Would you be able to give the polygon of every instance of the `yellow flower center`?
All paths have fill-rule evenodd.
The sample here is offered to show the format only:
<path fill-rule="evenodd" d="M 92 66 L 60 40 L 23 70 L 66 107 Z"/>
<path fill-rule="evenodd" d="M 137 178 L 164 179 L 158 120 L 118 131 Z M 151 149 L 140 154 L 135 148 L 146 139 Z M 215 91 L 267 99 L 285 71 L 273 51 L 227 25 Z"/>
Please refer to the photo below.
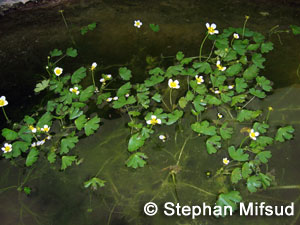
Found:
<path fill-rule="evenodd" d="M 10 146 L 6 146 L 4 150 L 6 151 L 4 152 L 7 152 L 11 150 L 11 147 Z"/>
<path fill-rule="evenodd" d="M 44 128 L 44 131 L 47 132 L 49 131 L 49 128 L 45 127 L 47 128 Z"/>
<path fill-rule="evenodd" d="M 4 106 L 5 102 L 4 100 L 0 99 L 0 106 Z"/>
<path fill-rule="evenodd" d="M 91 70 L 94 70 L 96 67 L 95 66 L 91 66 Z"/>
<path fill-rule="evenodd" d="M 208 32 L 210 33 L 214 33 L 215 29 L 211 27 L 208 27 Z"/>
<path fill-rule="evenodd" d="M 140 22 L 136 22 L 136 26 L 140 26 L 142 24 Z"/>
<path fill-rule="evenodd" d="M 223 66 L 219 65 L 217 65 L 217 68 L 222 71 L 224 68 Z"/>
<path fill-rule="evenodd" d="M 177 87 L 177 83 L 173 82 L 170 82 L 170 87 L 174 88 Z"/>
<path fill-rule="evenodd" d="M 30 130 L 34 130 L 35 129 L 31 124 L 29 127 Z"/>
<path fill-rule="evenodd" d="M 62 70 L 60 69 L 56 69 L 55 72 L 57 74 L 61 74 L 62 72 Z"/>
<path fill-rule="evenodd" d="M 256 137 L 255 133 L 253 132 L 251 132 L 250 135 L 252 138 Z"/>
<path fill-rule="evenodd" d="M 202 83 L 203 82 L 203 78 L 199 77 L 198 78 L 196 77 L 197 84 L 198 83 Z"/>
<path fill-rule="evenodd" d="M 156 118 L 152 118 L 150 122 L 153 126 L 154 125 L 158 123 L 157 119 Z"/>
<path fill-rule="evenodd" d="M 77 90 L 76 89 L 72 89 L 73 94 L 74 93 L 77 93 Z"/>

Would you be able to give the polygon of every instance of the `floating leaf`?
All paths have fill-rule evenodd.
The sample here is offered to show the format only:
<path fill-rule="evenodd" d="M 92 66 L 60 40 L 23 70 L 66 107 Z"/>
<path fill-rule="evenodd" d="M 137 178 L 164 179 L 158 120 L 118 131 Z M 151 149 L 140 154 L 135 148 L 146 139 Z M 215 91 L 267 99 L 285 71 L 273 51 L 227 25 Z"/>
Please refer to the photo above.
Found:
<path fill-rule="evenodd" d="M 271 81 L 267 79 L 263 76 L 259 76 L 255 78 L 257 79 L 256 80 L 259 86 L 261 86 L 262 89 L 268 92 L 271 91 L 272 87 L 271 85 Z"/>
<path fill-rule="evenodd" d="M 80 95 L 79 99 L 81 102 L 85 102 L 93 95 L 95 90 L 93 85 L 92 85 L 88 87 L 80 93 Z"/>
<path fill-rule="evenodd" d="M 13 143 L 12 146 L 12 156 L 14 157 L 18 157 L 21 153 L 22 152 L 26 152 L 28 149 L 30 145 L 30 143 L 21 141 L 17 141 Z"/>
<path fill-rule="evenodd" d="M 240 122 L 246 121 L 257 118 L 261 113 L 261 110 L 252 111 L 250 110 L 244 110 L 244 109 L 240 111 L 237 116 L 237 120 Z"/>
<path fill-rule="evenodd" d="M 208 135 L 212 136 L 216 134 L 216 127 L 214 126 L 209 126 L 209 122 L 207 121 L 203 121 L 200 123 L 201 122 L 197 122 L 191 125 L 192 130 L 196 132 L 201 134 Z"/>
<path fill-rule="evenodd" d="M 25 164 L 27 165 L 25 166 L 30 166 L 34 164 L 36 162 L 38 158 L 39 152 L 36 148 L 32 148 L 27 156 Z"/>
<path fill-rule="evenodd" d="M 184 58 L 184 55 L 182 51 L 179 51 L 178 53 L 177 51 L 176 58 L 179 62 L 180 61 Z"/>
<path fill-rule="evenodd" d="M 177 110 L 173 111 L 173 112 L 168 114 L 168 122 L 165 124 L 169 125 L 173 124 L 179 120 L 182 116 L 183 115 L 183 111 Z"/>
<path fill-rule="evenodd" d="M 221 148 L 221 137 L 216 135 L 214 136 L 213 136 L 208 139 L 207 139 L 206 143 L 207 151 L 209 154 L 212 154 L 217 152 L 217 148 Z"/>
<path fill-rule="evenodd" d="M 244 179 L 248 179 L 246 178 L 250 177 L 248 176 L 252 174 L 252 168 L 251 170 L 249 162 L 245 162 L 242 167 L 242 175 Z"/>
<path fill-rule="evenodd" d="M 271 152 L 269 151 L 265 151 L 258 153 L 257 156 L 262 163 L 267 163 L 269 158 L 273 157 L 272 156 Z"/>
<path fill-rule="evenodd" d="M 236 104 L 245 102 L 247 95 L 245 94 L 240 94 L 242 95 L 238 95 L 233 97 L 232 98 L 231 106 L 235 106 Z"/>
<path fill-rule="evenodd" d="M 2 136 L 5 137 L 6 140 L 11 141 L 12 141 L 18 138 L 18 133 L 10 129 L 6 128 L 3 128 L 5 129 L 2 129 Z"/>
<path fill-rule="evenodd" d="M 294 35 L 299 35 L 300 33 L 300 26 L 292 25 L 290 25 L 290 27 Z"/>
<path fill-rule="evenodd" d="M 150 27 L 152 31 L 157 32 L 160 30 L 160 29 L 159 25 L 151 24 L 149 24 L 149 28 Z"/>
<path fill-rule="evenodd" d="M 53 57 L 61 56 L 63 53 L 61 50 L 55 49 L 51 51 L 50 52 L 50 56 Z"/>
<path fill-rule="evenodd" d="M 82 79 L 86 77 L 86 68 L 82 67 L 81 67 L 78 69 L 72 74 L 71 81 L 72 84 L 78 84 Z"/>
<path fill-rule="evenodd" d="M 271 183 L 272 179 L 268 176 L 262 173 L 259 173 L 258 175 L 261 181 L 263 188 L 265 189 L 271 185 Z"/>
<path fill-rule="evenodd" d="M 145 167 L 143 166 L 147 163 L 145 162 L 147 161 L 143 160 L 148 158 L 145 154 L 140 152 L 135 152 L 137 153 L 132 154 L 126 162 L 126 166 L 129 167 L 131 167 L 135 169 L 139 167 Z"/>
<path fill-rule="evenodd" d="M 35 92 L 37 93 L 40 92 L 48 87 L 49 85 L 50 80 L 44 80 L 40 83 L 37 83 L 35 88 L 34 91 Z"/>
<path fill-rule="evenodd" d="M 243 74 L 243 77 L 247 80 L 251 80 L 253 79 L 258 75 L 259 69 L 256 65 L 252 65 L 246 69 Z"/>
<path fill-rule="evenodd" d="M 253 126 L 253 128 L 256 132 L 257 131 L 262 134 L 267 132 L 267 130 L 269 127 L 269 125 L 265 123 L 263 123 L 255 122 Z"/>
<path fill-rule="evenodd" d="M 273 43 L 271 42 L 265 42 L 267 43 L 262 43 L 261 48 L 261 52 L 264 53 L 268 53 L 269 51 L 273 50 Z"/>
<path fill-rule="evenodd" d="M 77 136 L 75 136 L 71 137 L 63 138 L 61 141 L 61 148 L 60 152 L 61 156 L 62 154 L 66 154 L 68 153 L 70 149 L 74 148 L 76 144 L 79 141 Z"/>
<path fill-rule="evenodd" d="M 251 88 L 249 92 L 251 92 L 249 93 L 259 98 L 265 98 L 266 96 L 265 92 L 262 91 L 254 88 Z"/>
<path fill-rule="evenodd" d="M 156 93 L 156 94 L 152 96 L 152 99 L 157 102 L 161 102 L 161 98 L 162 98 L 160 94 L 158 93 Z"/>
<path fill-rule="evenodd" d="M 249 155 L 245 153 L 244 152 L 242 148 L 238 148 L 237 151 L 234 146 L 230 146 L 228 149 L 229 154 L 232 159 L 239 161 L 247 161 L 249 157 Z"/>
<path fill-rule="evenodd" d="M 128 146 L 128 151 L 132 152 L 137 150 L 144 145 L 145 140 L 139 133 L 135 133 L 137 134 L 132 135 L 129 141 Z"/>
<path fill-rule="evenodd" d="M 228 123 L 229 122 L 226 122 L 221 126 L 220 130 L 220 134 L 223 139 L 226 140 L 230 139 L 233 133 L 233 128 L 227 127 Z"/>
<path fill-rule="evenodd" d="M 68 48 L 66 51 L 66 55 L 70 57 L 74 57 L 73 58 L 77 56 L 78 54 L 76 49 L 74 49 L 71 47 L 72 48 Z"/>
<path fill-rule="evenodd" d="M 74 161 L 76 161 L 76 156 L 64 156 L 63 155 L 62 160 L 61 170 L 65 170 L 67 167 L 71 166 Z"/>
<path fill-rule="evenodd" d="M 157 67 L 149 71 L 149 74 L 152 75 L 163 75 L 164 73 L 164 71 L 159 67 Z"/>
<path fill-rule="evenodd" d="M 242 69 L 242 65 L 240 63 L 236 63 L 236 64 L 230 66 L 226 71 L 226 75 L 231 76 L 233 76 L 239 73 Z"/>
<path fill-rule="evenodd" d="M 164 81 L 164 77 L 160 75 L 152 75 L 149 79 L 145 80 L 145 84 L 147 88 L 148 87 L 154 86 Z"/>
<path fill-rule="evenodd" d="M 99 127 L 100 119 L 98 116 L 95 116 L 91 119 L 87 121 L 89 122 L 86 122 L 84 126 L 85 133 L 88 137 L 89 136 L 95 132 Z"/>
<path fill-rule="evenodd" d="M 252 62 L 258 67 L 263 69 L 264 68 L 263 63 L 263 62 L 267 60 L 263 57 L 262 58 L 262 54 L 258 53 L 254 53 L 252 56 Z"/>
<path fill-rule="evenodd" d="M 280 142 L 284 142 L 285 140 L 289 140 L 293 138 L 294 128 L 291 126 L 285 126 L 287 127 L 282 127 L 278 129 L 276 135 L 275 140 Z"/>
<path fill-rule="evenodd" d="M 237 191 L 231 191 L 225 194 L 224 193 L 219 195 L 218 199 L 216 203 L 217 205 L 222 207 L 226 206 L 230 206 L 234 212 L 237 208 L 238 208 L 237 203 L 239 203 L 242 199 L 239 192 Z"/>
<path fill-rule="evenodd" d="M 125 95 L 129 93 L 132 86 L 130 82 L 128 82 L 126 83 L 119 88 L 117 92 L 117 96 L 120 97 Z"/>
<path fill-rule="evenodd" d="M 213 72 L 212 71 L 210 64 L 206 62 L 195 62 L 197 63 L 193 63 L 193 68 L 197 69 L 198 72 L 201 73 L 209 74 Z"/>
<path fill-rule="evenodd" d="M 87 188 L 91 187 L 93 191 L 94 190 L 97 190 L 99 186 L 99 188 L 100 188 L 105 186 L 105 182 L 107 182 L 103 180 L 96 177 L 94 177 L 89 180 L 85 182 L 84 183 L 84 187 Z"/>
<path fill-rule="evenodd" d="M 94 22 L 90 24 L 87 25 L 89 26 L 87 26 L 90 31 L 94 30 L 96 28 L 97 24 L 98 23 Z"/>
<path fill-rule="evenodd" d="M 215 105 L 217 106 L 222 104 L 222 101 L 216 97 L 211 95 L 206 95 L 205 101 L 209 104 L 211 105 Z"/>
<path fill-rule="evenodd" d="M 238 183 L 238 181 L 242 179 L 242 173 L 241 168 L 236 168 L 232 171 L 231 176 L 231 182 L 234 184 Z"/>
<path fill-rule="evenodd" d="M 50 163 L 54 163 L 56 160 L 56 156 L 57 156 L 55 152 L 54 151 L 50 151 L 47 157 L 47 158 L 49 162 Z"/>
<path fill-rule="evenodd" d="M 235 79 L 236 89 L 237 93 L 241 93 L 244 92 L 248 85 L 246 84 L 248 83 L 246 83 L 244 78 L 237 78 Z"/>
<path fill-rule="evenodd" d="M 132 78 L 131 71 L 132 70 L 130 70 L 125 67 L 121 67 L 120 69 L 119 67 L 119 74 L 123 80 L 130 80 L 131 76 Z"/>
<path fill-rule="evenodd" d="M 247 180 L 247 186 L 248 190 L 252 193 L 257 191 L 257 188 L 260 188 L 262 184 L 260 178 L 260 177 L 254 175 L 254 176 L 249 177 Z"/>

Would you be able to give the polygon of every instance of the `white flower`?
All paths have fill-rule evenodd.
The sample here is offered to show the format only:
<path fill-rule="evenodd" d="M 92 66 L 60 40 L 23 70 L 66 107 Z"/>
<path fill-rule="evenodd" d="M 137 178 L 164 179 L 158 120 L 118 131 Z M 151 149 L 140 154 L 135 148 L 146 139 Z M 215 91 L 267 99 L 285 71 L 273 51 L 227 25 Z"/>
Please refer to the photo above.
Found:
<path fill-rule="evenodd" d="M 77 96 L 80 92 L 78 89 L 78 87 L 75 87 L 73 88 L 68 89 L 71 91 L 69 92 L 75 93 Z"/>
<path fill-rule="evenodd" d="M 136 20 L 135 22 L 134 20 L 134 26 L 138 28 L 140 28 L 142 26 L 142 22 L 140 20 Z"/>
<path fill-rule="evenodd" d="M 36 141 L 35 143 L 34 141 L 31 145 L 31 147 L 36 147 L 37 145 Z"/>
<path fill-rule="evenodd" d="M 127 98 L 131 95 L 128 93 L 124 96 Z"/>
<path fill-rule="evenodd" d="M 228 89 L 230 89 L 230 90 L 234 88 L 234 85 L 230 85 L 229 84 Z"/>
<path fill-rule="evenodd" d="M 8 153 L 12 151 L 12 145 L 7 143 L 6 143 L 3 145 L 5 146 L 0 149 L 5 153 L 3 154 Z"/>
<path fill-rule="evenodd" d="M 226 158 L 223 158 L 223 164 L 228 165 L 230 161 Z"/>
<path fill-rule="evenodd" d="M 40 140 L 42 141 L 38 141 L 36 145 L 36 146 L 40 146 L 44 144 L 45 142 L 45 140 Z"/>
<path fill-rule="evenodd" d="M 257 138 L 259 136 L 259 132 L 255 132 L 254 129 L 251 129 L 251 131 L 249 133 L 250 138 L 254 140 L 256 140 L 256 136 Z"/>
<path fill-rule="evenodd" d="M 161 124 L 161 119 L 159 119 L 154 115 L 152 115 L 151 118 L 151 120 L 147 120 L 147 122 L 146 120 L 147 124 L 156 125 L 157 124 Z"/>
<path fill-rule="evenodd" d="M 37 129 L 31 125 L 30 124 L 29 129 L 30 129 L 32 133 L 36 133 Z"/>
<path fill-rule="evenodd" d="M 8 105 L 8 101 L 7 103 L 6 98 L 5 96 L 1 96 L 0 101 L 0 107 L 2 107 Z"/>
<path fill-rule="evenodd" d="M 217 115 L 219 119 L 223 118 L 223 115 L 220 113 L 217 114 Z"/>
<path fill-rule="evenodd" d="M 168 84 L 170 88 L 180 89 L 178 88 L 180 88 L 179 81 L 178 80 L 174 80 L 174 81 L 171 79 L 169 79 Z"/>
<path fill-rule="evenodd" d="M 45 132 L 49 132 L 50 131 L 50 127 L 48 125 L 44 125 L 44 126 L 45 127 L 41 128 L 41 131 Z"/>
<path fill-rule="evenodd" d="M 118 96 L 115 96 L 114 98 L 113 96 L 113 100 L 116 100 L 114 101 L 118 100 Z"/>
<path fill-rule="evenodd" d="M 100 81 L 101 83 L 105 83 L 106 80 L 103 78 L 101 78 Z"/>
<path fill-rule="evenodd" d="M 54 70 L 54 72 L 56 76 L 60 76 L 62 74 L 63 70 L 62 68 L 58 67 L 57 66 Z"/>
<path fill-rule="evenodd" d="M 211 35 L 220 33 L 218 32 L 220 31 L 216 30 L 216 24 L 212 23 L 211 25 L 208 23 L 206 23 L 206 26 L 208 30 L 208 33 Z"/>
<path fill-rule="evenodd" d="M 46 137 L 47 140 L 51 140 L 52 136 L 51 137 L 50 135 Z"/>
<path fill-rule="evenodd" d="M 221 65 L 219 59 L 216 64 L 217 68 L 221 71 L 227 70 L 226 69 L 226 67 L 224 67 Z"/>
<path fill-rule="evenodd" d="M 235 39 L 239 39 L 239 35 L 236 33 L 234 33 L 233 36 Z"/>
<path fill-rule="evenodd" d="M 159 139 L 163 141 L 164 143 L 166 139 L 166 136 L 164 135 L 159 135 Z"/>
<path fill-rule="evenodd" d="M 96 66 L 97 68 L 97 63 L 95 62 L 93 63 L 92 64 L 91 69 L 92 71 L 95 70 Z"/>
<path fill-rule="evenodd" d="M 112 98 L 110 97 L 106 99 L 107 102 L 111 102 L 112 100 Z"/>
<path fill-rule="evenodd" d="M 197 82 L 197 84 L 202 84 L 204 81 L 203 76 L 200 76 L 196 75 L 195 78 Z"/>
<path fill-rule="evenodd" d="M 111 79 L 112 77 L 112 75 L 111 74 L 107 74 L 106 77 L 107 79 Z"/>
<path fill-rule="evenodd" d="M 219 90 L 215 90 L 214 93 L 216 94 L 220 94 L 220 91 Z"/>

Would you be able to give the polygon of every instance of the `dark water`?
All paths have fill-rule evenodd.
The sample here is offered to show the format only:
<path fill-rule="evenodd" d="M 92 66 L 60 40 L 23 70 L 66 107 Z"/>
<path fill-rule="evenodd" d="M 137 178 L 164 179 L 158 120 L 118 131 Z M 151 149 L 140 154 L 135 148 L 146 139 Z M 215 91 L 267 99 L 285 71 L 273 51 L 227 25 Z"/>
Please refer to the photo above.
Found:
<path fill-rule="evenodd" d="M 186 218 L 167 217 L 160 214 L 153 217 L 146 217 L 142 212 L 144 203 L 152 200 L 161 206 L 166 201 L 176 201 L 173 184 L 168 176 L 167 166 L 175 165 L 181 149 L 186 141 L 181 161 L 181 169 L 177 176 L 177 194 L 181 204 L 198 204 L 203 201 L 213 204 L 218 193 L 230 188 L 221 177 L 217 179 L 210 179 L 205 176 L 205 171 L 209 170 L 215 172 L 222 164 L 219 159 L 226 155 L 224 151 L 209 157 L 201 139 L 186 140 L 192 131 L 180 132 L 176 126 L 158 128 L 160 133 L 168 134 L 169 138 L 163 145 L 155 135 L 147 144 L 144 151 L 149 157 L 147 167 L 136 170 L 125 168 L 124 163 L 128 157 L 127 146 L 130 131 L 124 127 L 128 118 L 120 117 L 113 120 L 104 120 L 104 124 L 95 135 L 81 140 L 74 151 L 84 161 L 81 165 L 68 168 L 64 173 L 59 171 L 60 165 L 50 165 L 42 159 L 33 169 L 17 169 L 4 160 L 0 161 L 1 176 L 0 181 L 0 214 L 1 224 L 9 225 L 22 224 L 68 225 L 105 224 L 119 225 L 134 224 L 208 224 L 255 224 L 268 225 L 299 224 L 300 220 L 295 217 L 270 218 L 264 217 L 242 217 L 236 216 L 220 219 L 209 217 L 201 217 L 193 221 Z M 250 16 L 248 27 L 266 34 L 273 26 L 280 25 L 280 30 L 286 30 L 290 24 L 299 25 L 300 5 L 297 1 L 198 1 L 194 0 L 182 1 L 75 1 L 50 8 L 40 8 L 35 10 L 14 12 L 0 19 L 0 60 L 1 70 L 0 95 L 5 95 L 9 99 L 8 114 L 13 120 L 20 120 L 24 112 L 30 112 L 35 104 L 43 103 L 42 96 L 35 96 L 32 91 L 37 81 L 46 73 L 44 69 L 49 51 L 55 48 L 63 49 L 73 46 L 58 10 L 63 9 L 76 43 L 79 55 L 76 59 L 67 59 L 63 65 L 66 71 L 72 71 L 83 65 L 89 65 L 95 61 L 106 66 L 126 64 L 133 72 L 136 81 L 142 81 L 145 75 L 146 57 L 171 56 L 180 50 L 189 56 L 196 56 L 205 33 L 205 22 L 215 22 L 220 30 L 229 26 L 242 27 L 245 14 Z M 299 116 L 300 106 L 298 97 L 300 93 L 299 79 L 296 72 L 300 59 L 299 51 L 300 47 L 299 37 L 280 32 L 280 41 L 277 35 L 270 36 L 270 40 L 275 43 L 275 50 L 268 54 L 265 69 L 262 74 L 274 82 L 275 91 L 263 102 L 252 102 L 253 106 L 265 107 L 272 106 L 274 110 L 269 118 L 273 126 L 292 124 L 296 130 L 294 140 L 271 148 L 273 156 L 268 168 L 276 177 L 276 183 L 280 186 L 299 185 L 299 147 L 300 123 Z M 270 204 L 284 204 L 293 201 L 296 206 L 295 214 L 299 215 L 299 189 L 278 189 L 274 188 L 251 195 L 246 191 L 241 193 L 246 201 L 265 201 Z M 83 182 L 99 173 L 99 177 L 107 181 L 105 188 L 92 192 L 83 188 Z M 14 186 L 18 186 L 28 177 L 26 184 L 34 189 L 30 198 L 16 191 Z M 97 28 L 84 36 L 80 36 L 80 28 L 92 22 L 98 22 Z M 161 31 L 155 34 L 147 27 L 149 23 L 160 24 Z M 133 26 L 134 19 L 141 19 L 144 25 L 137 33 Z M 115 74 L 117 66 L 103 71 Z M 190 118 L 188 113 L 183 120 L 184 125 Z M 5 125 L 1 116 L 1 128 Z"/>

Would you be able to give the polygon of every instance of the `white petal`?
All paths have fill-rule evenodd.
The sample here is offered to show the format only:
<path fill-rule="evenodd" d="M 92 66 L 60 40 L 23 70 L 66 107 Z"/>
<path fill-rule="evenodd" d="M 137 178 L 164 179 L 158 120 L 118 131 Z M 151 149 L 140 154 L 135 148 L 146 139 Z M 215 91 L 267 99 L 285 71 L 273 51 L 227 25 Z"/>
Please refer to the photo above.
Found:
<path fill-rule="evenodd" d="M 170 85 L 173 81 L 172 79 L 169 79 L 168 83 L 169 87 Z"/>
<path fill-rule="evenodd" d="M 224 67 L 223 66 L 222 71 L 225 71 L 226 69 L 226 67 Z"/>
<path fill-rule="evenodd" d="M 210 26 L 209 23 L 206 23 L 207 30 Z"/>
<path fill-rule="evenodd" d="M 220 61 L 218 60 L 216 64 L 216 65 L 220 65 Z"/>
<path fill-rule="evenodd" d="M 69 91 L 72 92 L 73 90 L 73 88 L 70 88 Z"/>
<path fill-rule="evenodd" d="M 218 30 L 214 30 L 214 33 L 217 34 L 220 32 Z"/>
<path fill-rule="evenodd" d="M 147 120 L 146 122 L 147 124 L 151 124 L 151 120 Z"/>
<path fill-rule="evenodd" d="M 157 118 L 154 114 L 153 116 L 152 114 L 151 119 L 156 119 Z"/>
<path fill-rule="evenodd" d="M 259 136 L 259 132 L 255 132 L 255 136 Z"/>
<path fill-rule="evenodd" d="M 216 24 L 212 23 L 211 26 L 214 30 L 216 28 Z"/>
<path fill-rule="evenodd" d="M 5 96 L 1 96 L 1 98 L 0 99 L 4 101 L 6 100 L 6 97 Z"/>
<path fill-rule="evenodd" d="M 177 80 L 173 81 L 177 84 L 175 85 L 179 85 L 179 81 Z"/>
<path fill-rule="evenodd" d="M 174 88 L 179 89 L 180 87 L 180 85 L 178 85 Z"/>
<path fill-rule="evenodd" d="M 251 129 L 250 133 L 254 133 L 254 129 Z"/>
<path fill-rule="evenodd" d="M 157 119 L 157 123 L 160 124 L 161 124 L 161 119 Z"/>

